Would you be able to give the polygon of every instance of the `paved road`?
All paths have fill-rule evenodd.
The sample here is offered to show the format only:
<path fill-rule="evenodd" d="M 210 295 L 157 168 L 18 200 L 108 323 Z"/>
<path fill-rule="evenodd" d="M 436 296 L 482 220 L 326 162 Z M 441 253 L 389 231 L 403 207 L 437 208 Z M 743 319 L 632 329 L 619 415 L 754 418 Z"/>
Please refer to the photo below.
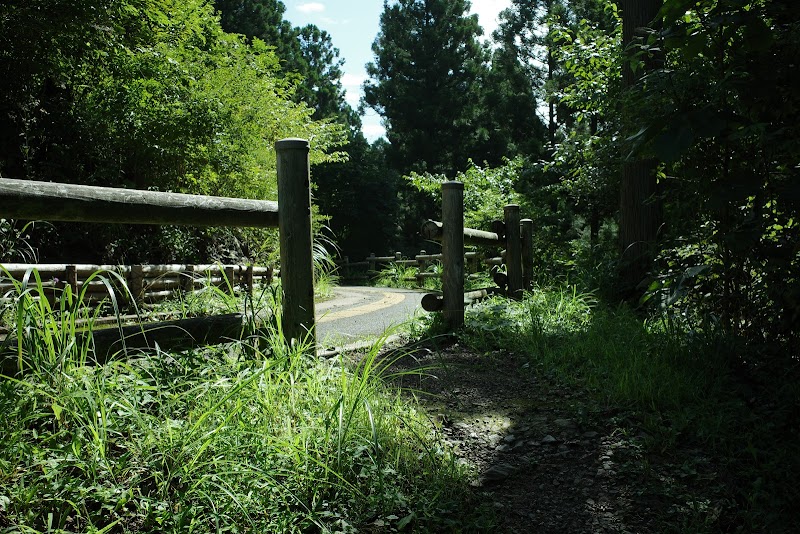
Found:
<path fill-rule="evenodd" d="M 379 336 L 390 327 L 403 323 L 418 313 L 424 313 L 421 309 L 420 302 L 424 292 L 412 290 L 348 286 L 335 288 L 335 298 L 316 304 L 317 328 L 317 338 L 322 348 L 340 347 Z"/>

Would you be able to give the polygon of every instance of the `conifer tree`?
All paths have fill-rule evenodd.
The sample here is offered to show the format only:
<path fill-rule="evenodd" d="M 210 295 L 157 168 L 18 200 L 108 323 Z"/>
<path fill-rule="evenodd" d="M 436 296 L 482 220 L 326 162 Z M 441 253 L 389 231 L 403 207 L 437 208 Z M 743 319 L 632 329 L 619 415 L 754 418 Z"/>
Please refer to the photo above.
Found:
<path fill-rule="evenodd" d="M 385 2 L 381 20 L 381 30 L 373 45 L 375 61 L 366 66 L 370 79 L 365 84 L 364 102 L 382 115 L 390 144 L 389 162 L 402 172 L 413 170 L 452 174 L 465 168 L 469 158 L 481 161 L 484 155 L 477 147 L 481 110 L 480 86 L 486 71 L 486 52 L 477 38 L 483 33 L 475 15 L 468 15 L 470 4 L 465 0 L 400 0 L 391 4 Z"/>

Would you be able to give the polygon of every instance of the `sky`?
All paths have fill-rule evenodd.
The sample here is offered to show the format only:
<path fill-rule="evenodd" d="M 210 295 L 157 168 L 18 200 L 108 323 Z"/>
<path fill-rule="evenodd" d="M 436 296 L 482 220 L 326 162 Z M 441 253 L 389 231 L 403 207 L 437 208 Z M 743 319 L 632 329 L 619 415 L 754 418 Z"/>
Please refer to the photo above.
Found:
<path fill-rule="evenodd" d="M 383 9 L 383 0 L 283 0 L 286 7 L 284 18 L 294 26 L 313 24 L 330 34 L 334 46 L 340 50 L 340 57 L 344 59 L 342 83 L 346 91 L 346 99 L 355 110 L 362 95 L 361 86 L 366 79 L 365 65 L 373 60 L 371 46 L 379 31 L 380 16 Z M 497 14 L 510 5 L 510 0 L 472 0 L 472 13 L 478 14 L 479 22 L 484 29 L 484 37 L 489 36 L 497 25 Z M 364 135 L 371 142 L 383 136 L 385 132 L 378 115 L 372 109 L 368 109 L 362 118 Z"/>

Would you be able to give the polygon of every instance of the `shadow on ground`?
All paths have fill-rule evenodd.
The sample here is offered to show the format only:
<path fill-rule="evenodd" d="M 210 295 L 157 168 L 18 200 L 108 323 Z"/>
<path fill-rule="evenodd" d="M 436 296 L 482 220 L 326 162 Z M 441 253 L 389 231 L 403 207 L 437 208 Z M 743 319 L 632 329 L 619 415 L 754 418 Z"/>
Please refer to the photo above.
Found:
<path fill-rule="evenodd" d="M 474 468 L 473 490 L 497 511 L 499 533 L 613 533 L 682 532 L 694 513 L 713 516 L 712 502 L 688 503 L 686 485 L 704 473 L 683 473 L 675 463 L 646 457 L 642 444 L 647 437 L 626 414 L 590 404 L 586 396 L 534 371 L 528 359 L 503 351 L 479 355 L 453 343 L 441 347 L 404 348 L 392 371 L 433 368 L 421 375 L 405 374 L 396 381 L 408 394 L 416 396 L 445 441 L 453 447 L 458 457 Z M 693 505 L 706 507 L 699 511 L 692 510 Z"/>

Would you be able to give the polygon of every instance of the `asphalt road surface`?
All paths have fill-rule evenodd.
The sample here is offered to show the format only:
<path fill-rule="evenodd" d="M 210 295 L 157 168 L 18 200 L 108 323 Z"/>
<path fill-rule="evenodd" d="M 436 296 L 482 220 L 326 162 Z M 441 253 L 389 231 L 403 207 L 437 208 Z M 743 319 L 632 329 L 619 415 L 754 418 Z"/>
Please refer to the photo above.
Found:
<path fill-rule="evenodd" d="M 344 347 L 378 337 L 391 328 L 407 321 L 417 313 L 426 313 L 421 309 L 420 302 L 424 292 L 420 291 L 400 289 L 346 286 L 334 289 L 335 298 L 315 305 L 317 326 L 317 337 L 320 348 L 327 349 Z"/>

